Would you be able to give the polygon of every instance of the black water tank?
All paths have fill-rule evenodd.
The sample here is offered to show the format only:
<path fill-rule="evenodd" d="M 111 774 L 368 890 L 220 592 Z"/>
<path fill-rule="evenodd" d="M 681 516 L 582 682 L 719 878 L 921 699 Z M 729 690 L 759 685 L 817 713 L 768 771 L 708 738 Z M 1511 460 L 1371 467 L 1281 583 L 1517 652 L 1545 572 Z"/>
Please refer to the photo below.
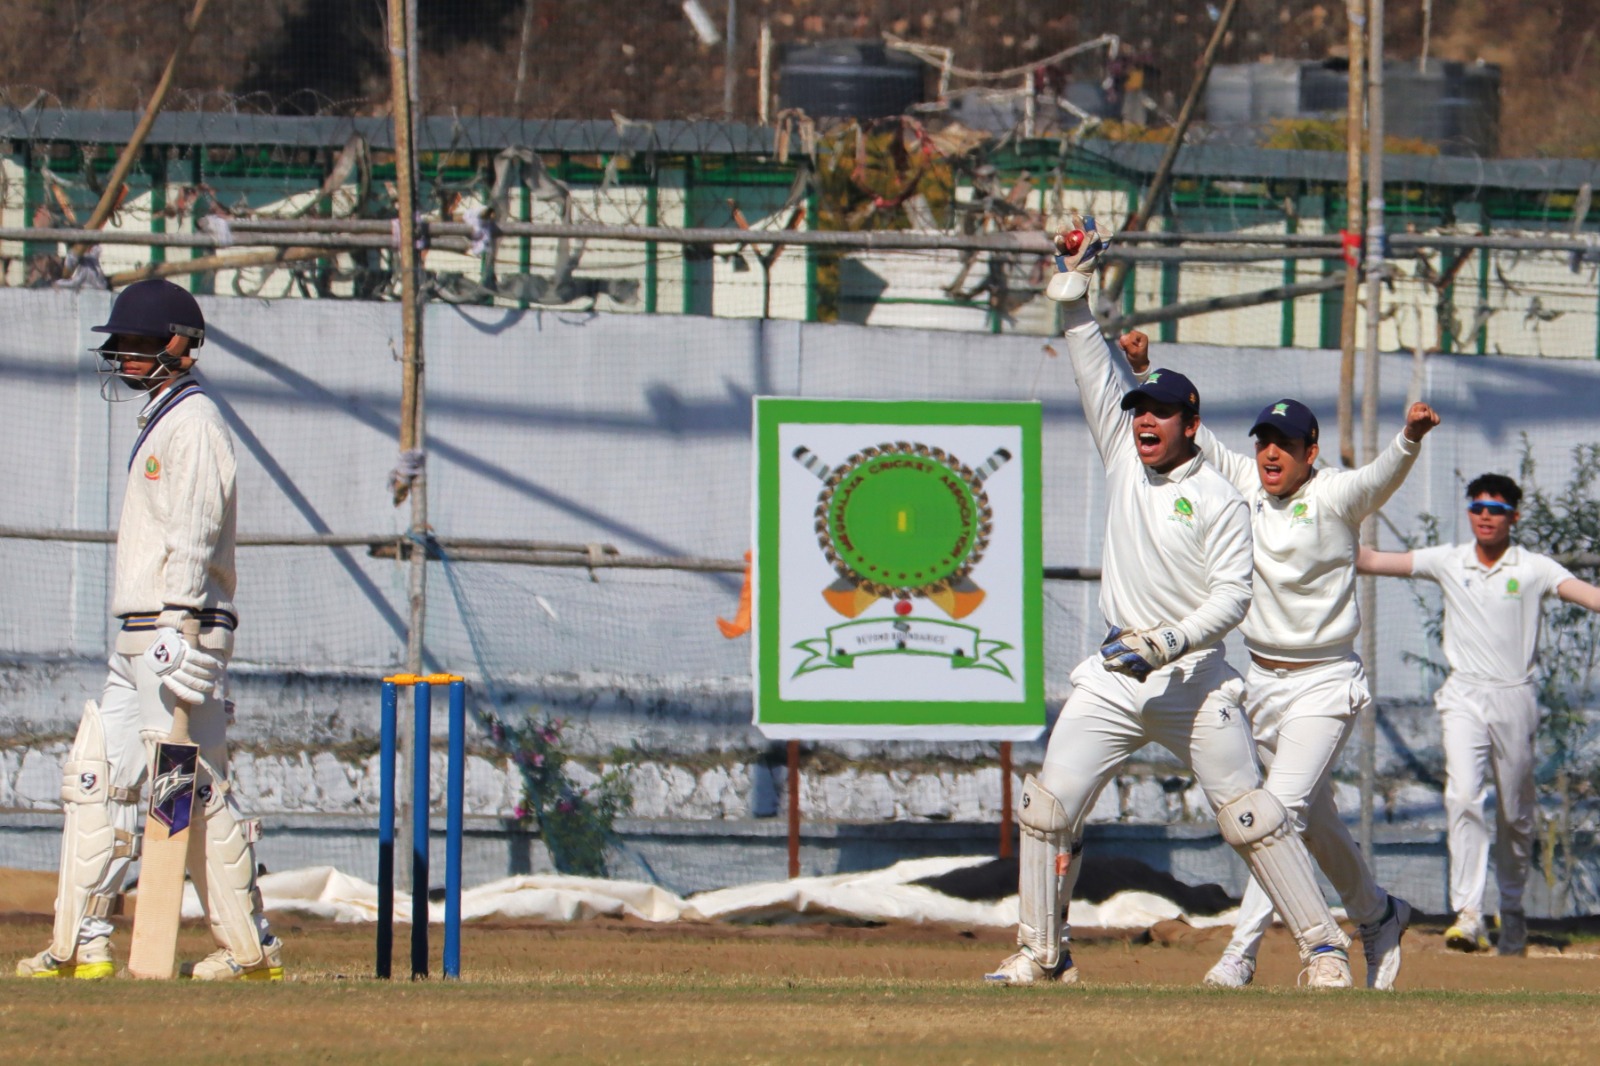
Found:
<path fill-rule="evenodd" d="M 882 42 L 869 40 L 842 40 L 785 48 L 779 74 L 778 94 L 781 108 L 799 108 L 812 118 L 829 117 L 868 119 L 901 114 L 914 104 L 922 101 L 926 67 L 921 61 L 905 53 L 888 50 Z"/>

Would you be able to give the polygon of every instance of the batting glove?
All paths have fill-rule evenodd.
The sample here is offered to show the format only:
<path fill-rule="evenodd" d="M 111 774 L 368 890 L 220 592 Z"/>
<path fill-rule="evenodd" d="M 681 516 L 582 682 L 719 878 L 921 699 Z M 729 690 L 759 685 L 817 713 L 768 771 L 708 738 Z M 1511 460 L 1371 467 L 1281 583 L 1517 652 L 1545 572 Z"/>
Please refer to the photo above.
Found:
<path fill-rule="evenodd" d="M 1048 284 L 1046 294 L 1049 299 L 1058 302 L 1074 302 L 1087 296 L 1093 275 L 1110 240 L 1110 233 L 1100 231 L 1094 218 L 1073 214 L 1074 228 L 1054 237 L 1057 271 Z"/>
<path fill-rule="evenodd" d="M 216 688 L 224 668 L 222 661 L 188 643 L 177 629 L 164 627 L 157 630 L 156 640 L 143 654 L 144 663 L 180 701 L 194 706 L 203 703 Z"/>
<path fill-rule="evenodd" d="M 1162 626 L 1140 631 L 1125 630 L 1113 626 L 1100 649 L 1103 667 L 1108 671 L 1124 673 L 1142 682 L 1154 671 L 1174 660 L 1187 650 L 1188 642 L 1183 633 L 1174 626 Z"/>

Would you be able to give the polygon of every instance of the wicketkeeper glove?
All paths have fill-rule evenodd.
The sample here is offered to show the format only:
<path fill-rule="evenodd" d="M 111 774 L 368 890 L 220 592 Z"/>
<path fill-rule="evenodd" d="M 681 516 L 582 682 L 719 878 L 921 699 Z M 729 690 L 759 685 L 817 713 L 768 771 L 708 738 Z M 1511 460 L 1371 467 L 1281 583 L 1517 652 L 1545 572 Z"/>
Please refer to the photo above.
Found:
<path fill-rule="evenodd" d="M 1180 630 L 1172 626 L 1160 626 L 1142 631 L 1123 630 L 1119 627 L 1112 627 L 1100 649 L 1103 667 L 1108 671 L 1124 673 L 1142 682 L 1155 670 L 1173 661 L 1187 650 L 1188 640 Z"/>
<path fill-rule="evenodd" d="M 216 687 L 225 667 L 221 660 L 188 643 L 178 630 L 166 626 L 157 630 L 156 640 L 143 654 L 144 663 L 182 702 L 194 705 L 202 704 Z"/>
<path fill-rule="evenodd" d="M 1094 271 L 1100 266 L 1101 255 L 1110 242 L 1110 233 L 1100 231 L 1093 217 L 1080 216 L 1074 213 L 1073 217 L 1074 229 L 1055 236 L 1056 261 L 1057 271 L 1048 284 L 1046 294 L 1049 299 L 1058 302 L 1074 302 L 1087 296 Z"/>

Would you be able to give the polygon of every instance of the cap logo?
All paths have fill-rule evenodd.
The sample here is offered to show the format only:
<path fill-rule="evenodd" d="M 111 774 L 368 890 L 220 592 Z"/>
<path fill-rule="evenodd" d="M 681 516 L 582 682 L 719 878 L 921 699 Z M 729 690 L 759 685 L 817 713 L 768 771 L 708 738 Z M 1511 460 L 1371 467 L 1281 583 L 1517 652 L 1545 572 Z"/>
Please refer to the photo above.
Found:
<path fill-rule="evenodd" d="M 1287 417 L 1288 413 L 1288 403 L 1278 403 L 1274 405 L 1271 413 L 1276 416 L 1280 416 Z"/>
<path fill-rule="evenodd" d="M 1146 382 L 1153 384 L 1159 382 L 1160 378 L 1160 372 L 1156 372 L 1149 375 Z"/>

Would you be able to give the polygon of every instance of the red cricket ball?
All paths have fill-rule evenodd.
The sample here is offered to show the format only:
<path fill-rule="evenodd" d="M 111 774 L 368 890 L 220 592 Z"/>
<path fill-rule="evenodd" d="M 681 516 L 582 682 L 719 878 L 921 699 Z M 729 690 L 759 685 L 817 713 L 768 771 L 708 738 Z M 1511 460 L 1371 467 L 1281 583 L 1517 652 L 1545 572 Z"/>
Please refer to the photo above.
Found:
<path fill-rule="evenodd" d="M 1056 241 L 1058 254 L 1068 256 L 1078 253 L 1085 239 L 1085 235 L 1083 231 L 1077 229 L 1057 235 Z"/>
<path fill-rule="evenodd" d="M 903 616 L 910 614 L 913 608 L 910 600 L 900 600 L 895 603 L 894 609 L 896 613 Z"/>

